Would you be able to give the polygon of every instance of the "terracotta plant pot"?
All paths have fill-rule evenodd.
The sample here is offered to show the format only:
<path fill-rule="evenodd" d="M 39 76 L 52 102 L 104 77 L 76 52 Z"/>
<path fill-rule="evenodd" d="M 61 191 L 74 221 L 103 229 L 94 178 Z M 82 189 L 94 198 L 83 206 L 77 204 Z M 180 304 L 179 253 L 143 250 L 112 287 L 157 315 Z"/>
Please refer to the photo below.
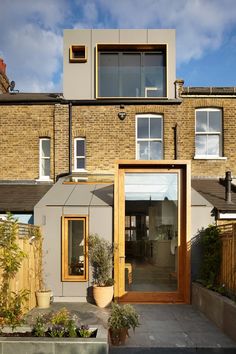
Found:
<path fill-rule="evenodd" d="M 47 290 L 45 291 L 38 291 L 36 292 L 37 304 L 39 308 L 48 308 L 50 307 L 51 291 L 52 290 Z"/>
<path fill-rule="evenodd" d="M 111 286 L 107 286 L 101 287 L 97 286 L 93 286 L 93 295 L 95 302 L 98 307 L 103 308 L 107 306 L 111 303 L 113 296 L 114 289 L 113 285 Z"/>
<path fill-rule="evenodd" d="M 115 329 L 110 328 L 109 331 L 111 344 L 114 345 L 124 345 L 128 336 L 128 330 L 127 328 Z"/>

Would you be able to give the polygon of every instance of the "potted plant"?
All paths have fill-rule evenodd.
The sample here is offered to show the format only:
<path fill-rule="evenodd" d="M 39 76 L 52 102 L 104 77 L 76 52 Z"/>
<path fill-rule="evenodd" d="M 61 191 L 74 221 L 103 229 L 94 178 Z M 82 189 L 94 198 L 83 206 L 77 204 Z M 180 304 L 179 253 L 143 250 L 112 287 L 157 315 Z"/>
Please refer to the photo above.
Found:
<path fill-rule="evenodd" d="M 131 327 L 133 330 L 140 325 L 139 320 L 139 316 L 137 312 L 133 306 L 129 304 L 127 304 L 123 305 L 123 306 L 116 303 L 112 303 L 112 306 L 111 313 L 108 319 L 108 323 L 109 331 L 111 342 L 113 345 L 117 345 L 124 344 L 127 336 L 129 336 L 128 331 Z"/>
<path fill-rule="evenodd" d="M 39 308 L 48 308 L 50 305 L 51 298 L 52 294 L 51 290 L 46 288 L 46 284 L 45 284 L 43 272 L 44 272 L 43 265 L 43 252 L 42 245 L 43 239 L 40 232 L 35 237 L 35 244 L 34 242 L 35 248 L 35 261 L 36 263 L 35 268 L 38 279 L 39 287 L 36 293 L 37 304 Z"/>
<path fill-rule="evenodd" d="M 97 306 L 103 308 L 107 306 L 111 303 L 113 296 L 114 291 L 113 286 L 114 282 L 111 276 L 112 275 L 113 259 L 113 247 L 111 243 L 95 234 L 89 236 L 88 243 L 89 262 L 92 268 L 93 282 L 93 295 L 95 302 Z"/>

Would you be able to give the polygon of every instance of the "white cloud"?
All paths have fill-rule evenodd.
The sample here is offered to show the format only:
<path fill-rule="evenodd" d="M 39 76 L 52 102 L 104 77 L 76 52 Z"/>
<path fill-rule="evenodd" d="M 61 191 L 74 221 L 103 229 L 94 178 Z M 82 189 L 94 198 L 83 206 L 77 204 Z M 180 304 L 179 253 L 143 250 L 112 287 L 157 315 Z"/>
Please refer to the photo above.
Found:
<path fill-rule="evenodd" d="M 35 1 L 27 0 L 2 0 L 1 4 L 0 21 L 0 33 L 2 33 L 0 40 L 1 55 L 7 65 L 7 73 L 10 79 L 16 81 L 16 88 L 22 91 L 34 92 L 45 91 L 53 91 L 61 89 L 54 84 L 54 77 L 61 66 L 62 48 L 62 35 L 60 26 L 64 19 L 66 8 L 64 1 L 52 0 L 39 0 Z"/>
<path fill-rule="evenodd" d="M 236 4 L 235 0 L 144 0 L 91 0 L 89 3 L 97 6 L 97 10 L 102 9 L 100 12 L 100 19 L 105 27 L 108 27 L 107 17 L 114 27 L 119 28 L 173 28 L 177 30 L 177 56 L 178 64 L 186 63 L 192 59 L 197 59 L 202 57 L 207 51 L 219 48 L 223 41 L 224 37 L 232 27 L 236 25 Z M 83 19 L 80 23 L 90 23 L 90 18 L 86 16 L 86 12 L 83 12 Z M 78 0 L 78 1 L 82 7 L 82 1 Z M 106 14 L 103 19 L 102 14 Z"/>
<path fill-rule="evenodd" d="M 56 91 L 61 90 L 62 50 L 62 28 L 175 28 L 177 32 L 177 65 L 182 66 L 192 60 L 201 58 L 210 51 L 217 50 L 226 41 L 230 41 L 233 37 L 233 27 L 236 27 L 236 0 L 116 0 L 0 0 L 0 53 L 7 65 L 7 73 L 10 79 L 16 80 L 16 87 L 21 91 Z"/>

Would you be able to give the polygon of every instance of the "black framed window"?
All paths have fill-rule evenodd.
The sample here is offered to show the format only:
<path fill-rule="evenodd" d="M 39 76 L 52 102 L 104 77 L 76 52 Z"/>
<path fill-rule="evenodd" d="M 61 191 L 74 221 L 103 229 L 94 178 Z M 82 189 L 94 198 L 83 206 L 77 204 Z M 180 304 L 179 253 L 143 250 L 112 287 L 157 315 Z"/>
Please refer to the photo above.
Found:
<path fill-rule="evenodd" d="M 162 50 L 148 52 L 144 51 L 98 51 L 98 97 L 105 97 L 166 97 L 166 54 L 164 49 Z"/>

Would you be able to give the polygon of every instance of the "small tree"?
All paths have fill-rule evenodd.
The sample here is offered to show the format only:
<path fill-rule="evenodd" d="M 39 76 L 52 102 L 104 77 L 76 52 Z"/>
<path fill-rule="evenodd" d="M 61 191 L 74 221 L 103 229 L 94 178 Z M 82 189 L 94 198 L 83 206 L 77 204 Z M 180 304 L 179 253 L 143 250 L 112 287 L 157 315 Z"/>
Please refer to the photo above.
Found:
<path fill-rule="evenodd" d="M 93 279 L 95 284 L 99 286 L 106 286 L 113 285 L 114 282 L 112 278 L 111 278 L 113 262 L 113 247 L 111 243 L 100 237 L 96 234 L 89 236 L 88 245 L 89 261 L 93 270 Z"/>
<path fill-rule="evenodd" d="M 11 291 L 10 286 L 10 282 L 16 275 L 21 266 L 22 261 L 27 255 L 22 251 L 17 242 L 18 228 L 17 222 L 10 213 L 7 216 L 7 220 L 0 223 L 0 265 L 1 275 L 0 298 L 0 309 L 1 325 L 9 325 L 13 328 L 22 322 L 22 315 L 23 313 L 22 308 L 25 301 L 27 301 L 28 295 L 28 290 L 22 290 L 16 293 Z"/>

